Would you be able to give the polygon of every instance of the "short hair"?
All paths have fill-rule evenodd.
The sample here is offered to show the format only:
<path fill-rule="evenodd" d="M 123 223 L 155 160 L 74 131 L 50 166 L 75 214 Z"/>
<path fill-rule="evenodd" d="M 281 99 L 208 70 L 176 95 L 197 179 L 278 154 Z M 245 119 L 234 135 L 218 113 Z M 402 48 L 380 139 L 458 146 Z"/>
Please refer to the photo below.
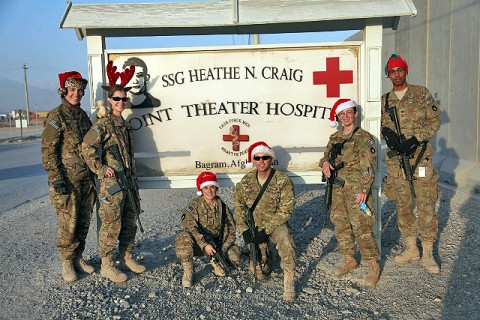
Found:
<path fill-rule="evenodd" d="M 123 69 L 124 69 L 131 66 L 131 65 L 138 66 L 143 68 L 145 74 L 149 73 L 148 72 L 148 69 L 146 63 L 141 59 L 137 57 L 131 57 L 126 60 L 123 65 Z"/>
<path fill-rule="evenodd" d="M 108 93 L 108 97 L 111 98 L 115 92 L 120 91 L 122 91 L 126 93 L 128 91 L 123 86 L 116 84 L 115 85 L 109 88 Z"/>

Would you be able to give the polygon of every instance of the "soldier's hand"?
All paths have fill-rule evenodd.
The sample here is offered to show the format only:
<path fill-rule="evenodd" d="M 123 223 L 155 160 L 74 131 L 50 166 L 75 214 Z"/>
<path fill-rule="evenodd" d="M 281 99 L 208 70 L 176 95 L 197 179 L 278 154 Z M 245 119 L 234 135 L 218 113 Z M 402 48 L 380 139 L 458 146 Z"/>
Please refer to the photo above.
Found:
<path fill-rule="evenodd" d="M 57 194 L 66 195 L 71 193 L 71 189 L 68 185 L 65 180 L 58 180 L 54 182 L 54 189 Z"/>
<path fill-rule="evenodd" d="M 417 148 L 419 145 L 420 144 L 418 140 L 415 136 L 412 136 L 412 137 L 400 144 L 398 152 L 404 155 L 408 156 L 413 153 L 414 153 Z"/>
<path fill-rule="evenodd" d="M 257 244 L 266 243 L 268 240 L 268 235 L 265 230 L 266 229 L 263 229 L 259 232 L 258 232 L 253 240 L 254 243 Z"/>
<path fill-rule="evenodd" d="M 253 240 L 249 229 L 248 229 L 242 233 L 242 235 L 244 239 L 245 243 L 249 244 L 254 242 L 253 241 Z"/>
<path fill-rule="evenodd" d="M 331 174 L 331 170 L 335 169 L 332 166 L 329 161 L 325 161 L 322 166 L 322 170 L 324 174 L 327 178 L 330 178 Z"/>
<path fill-rule="evenodd" d="M 208 255 L 213 256 L 216 252 L 216 251 L 213 247 L 212 245 L 208 245 L 206 246 L 205 246 L 204 250 Z"/>
<path fill-rule="evenodd" d="M 104 170 L 105 174 L 104 172 L 105 177 L 114 177 L 115 175 L 115 171 L 110 167 L 106 167 L 105 172 Z"/>

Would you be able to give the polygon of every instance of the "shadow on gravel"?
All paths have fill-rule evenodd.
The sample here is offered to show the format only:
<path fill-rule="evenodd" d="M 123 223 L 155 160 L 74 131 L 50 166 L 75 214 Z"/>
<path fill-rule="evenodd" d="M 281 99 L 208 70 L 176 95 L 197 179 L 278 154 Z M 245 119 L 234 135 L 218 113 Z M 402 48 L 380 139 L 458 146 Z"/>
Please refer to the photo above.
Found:
<path fill-rule="evenodd" d="M 459 247 L 458 256 L 453 266 L 447 289 L 447 293 L 444 299 L 444 307 L 441 319 L 447 320 L 454 319 L 479 319 L 478 313 L 480 309 L 480 279 L 479 275 L 480 265 L 479 261 L 480 253 L 480 238 L 479 225 L 480 221 L 479 216 L 478 205 L 480 201 L 478 197 L 472 196 L 464 202 L 459 211 L 459 215 L 464 219 L 465 223 L 464 234 L 457 234 L 462 239 Z M 479 189 L 480 185 L 476 185 L 475 190 Z M 459 226 L 449 225 L 455 229 Z"/>
<path fill-rule="evenodd" d="M 4 169 L 0 169 L 0 181 L 21 178 L 46 175 L 46 173 L 42 165 L 43 164 L 37 164 L 35 165 L 31 165 L 12 168 Z"/>

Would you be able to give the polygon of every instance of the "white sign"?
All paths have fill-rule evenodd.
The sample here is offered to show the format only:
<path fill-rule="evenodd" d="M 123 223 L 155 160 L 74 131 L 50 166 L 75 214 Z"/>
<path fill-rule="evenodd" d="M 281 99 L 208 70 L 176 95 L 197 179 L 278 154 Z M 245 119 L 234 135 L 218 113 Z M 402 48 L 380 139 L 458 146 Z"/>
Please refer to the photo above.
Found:
<path fill-rule="evenodd" d="M 250 47 L 232 48 L 206 48 L 196 51 L 142 51 L 109 53 L 108 57 L 120 71 L 131 65 L 136 65 L 136 76 L 127 84 L 133 88 L 129 93 L 131 100 L 130 109 L 124 111 L 124 116 L 134 128 L 134 145 L 138 175 L 146 177 L 196 175 L 203 170 L 211 170 L 216 173 L 243 174 L 249 145 L 257 141 L 265 141 L 273 148 L 277 156 L 276 168 L 294 172 L 319 171 L 318 162 L 331 134 L 337 129 L 329 127 L 330 109 L 339 98 L 359 99 L 359 46 L 297 47 L 254 48 Z"/>

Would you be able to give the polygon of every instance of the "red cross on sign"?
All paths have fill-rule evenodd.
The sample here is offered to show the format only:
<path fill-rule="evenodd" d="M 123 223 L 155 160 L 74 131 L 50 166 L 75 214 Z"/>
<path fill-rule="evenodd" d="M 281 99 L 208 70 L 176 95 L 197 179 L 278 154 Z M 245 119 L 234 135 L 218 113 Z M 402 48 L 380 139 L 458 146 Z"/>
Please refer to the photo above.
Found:
<path fill-rule="evenodd" d="M 313 72 L 313 85 L 324 84 L 327 86 L 327 98 L 336 97 L 340 97 L 340 85 L 343 84 L 353 83 L 353 70 L 340 70 L 339 61 L 339 57 L 327 57 L 326 60 L 326 71 L 317 71 Z"/>
<path fill-rule="evenodd" d="M 230 134 L 228 135 L 223 135 L 223 141 L 232 141 L 232 150 L 235 151 L 239 151 L 239 147 L 240 141 L 249 141 L 249 136 L 247 135 L 240 135 L 240 130 L 239 125 L 232 125 L 230 128 Z"/>

